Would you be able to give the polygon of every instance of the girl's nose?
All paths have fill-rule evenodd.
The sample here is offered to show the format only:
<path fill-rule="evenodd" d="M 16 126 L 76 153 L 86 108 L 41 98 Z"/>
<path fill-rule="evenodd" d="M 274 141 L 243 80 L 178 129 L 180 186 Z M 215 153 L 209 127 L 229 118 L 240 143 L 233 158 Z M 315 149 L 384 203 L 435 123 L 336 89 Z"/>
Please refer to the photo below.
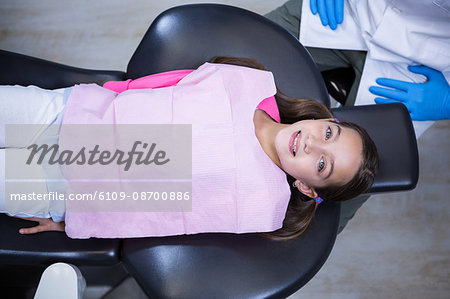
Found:
<path fill-rule="evenodd" d="M 308 136 L 305 141 L 304 150 L 304 151 L 306 154 L 310 154 L 313 151 L 314 147 L 314 142 L 312 137 L 310 136 Z"/>
<path fill-rule="evenodd" d="M 314 138 L 316 137 L 309 135 L 305 141 L 305 145 L 304 149 L 305 153 L 309 154 L 315 151 L 323 151 L 324 149 L 324 142 L 322 142 L 320 138 Z"/>

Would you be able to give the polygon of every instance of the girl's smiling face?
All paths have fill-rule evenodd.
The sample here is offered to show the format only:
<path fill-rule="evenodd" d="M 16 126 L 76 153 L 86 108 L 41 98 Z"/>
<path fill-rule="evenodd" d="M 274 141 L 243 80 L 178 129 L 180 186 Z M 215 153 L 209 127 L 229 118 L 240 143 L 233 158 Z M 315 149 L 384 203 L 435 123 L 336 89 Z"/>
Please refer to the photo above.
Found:
<path fill-rule="evenodd" d="M 314 192 L 314 188 L 332 185 L 343 185 L 350 181 L 357 172 L 362 162 L 362 141 L 360 135 L 352 129 L 340 126 L 338 123 L 331 122 L 327 120 L 303 120 L 288 126 L 279 131 L 275 138 L 275 148 L 283 170 L 297 180 L 295 184 L 299 186 L 300 191 L 311 197 L 317 196 Z"/>

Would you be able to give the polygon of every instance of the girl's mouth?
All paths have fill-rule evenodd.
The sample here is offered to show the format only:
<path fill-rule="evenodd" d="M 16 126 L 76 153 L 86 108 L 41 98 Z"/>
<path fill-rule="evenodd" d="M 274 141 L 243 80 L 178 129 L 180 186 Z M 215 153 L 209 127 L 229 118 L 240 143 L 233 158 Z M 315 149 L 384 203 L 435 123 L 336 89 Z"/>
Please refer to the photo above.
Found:
<path fill-rule="evenodd" d="M 295 157 L 296 154 L 298 149 L 299 149 L 299 142 L 301 138 L 301 131 L 297 131 L 292 134 L 289 141 L 289 149 L 292 155 Z"/>

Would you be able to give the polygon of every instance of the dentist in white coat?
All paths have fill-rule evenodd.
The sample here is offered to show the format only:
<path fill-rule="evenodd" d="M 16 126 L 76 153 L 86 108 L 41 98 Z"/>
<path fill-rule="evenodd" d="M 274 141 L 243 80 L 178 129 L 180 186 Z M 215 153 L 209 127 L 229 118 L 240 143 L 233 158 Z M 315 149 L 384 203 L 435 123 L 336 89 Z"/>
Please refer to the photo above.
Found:
<path fill-rule="evenodd" d="M 343 55 L 346 64 L 356 67 L 357 78 L 362 74 L 357 90 L 355 104 L 373 104 L 377 95 L 377 102 L 381 103 L 397 101 L 405 104 L 409 110 L 413 120 L 434 120 L 450 118 L 450 99 L 448 83 L 450 76 L 450 0 L 303 0 L 292 0 L 266 16 L 297 35 L 294 29 L 297 19 L 300 27 L 299 36 L 300 42 L 308 48 L 321 69 L 326 69 L 326 65 L 333 66 Z M 433 122 L 414 122 L 417 139 Z M 368 52 L 365 59 L 360 51 Z M 422 64 L 424 67 L 410 67 Z M 426 84 L 404 84 L 407 83 L 425 83 Z M 377 84 L 382 85 L 369 88 Z"/>
<path fill-rule="evenodd" d="M 450 31 L 450 0 L 291 0 L 265 16 L 277 23 L 297 37 L 310 53 L 321 71 L 342 67 L 352 66 L 355 70 L 356 78 L 345 104 L 357 105 L 398 102 L 402 103 L 407 107 L 413 122 L 417 139 L 435 120 L 450 119 Z M 342 203 L 339 233 L 343 229 L 359 207 L 367 200 L 367 195 Z"/>

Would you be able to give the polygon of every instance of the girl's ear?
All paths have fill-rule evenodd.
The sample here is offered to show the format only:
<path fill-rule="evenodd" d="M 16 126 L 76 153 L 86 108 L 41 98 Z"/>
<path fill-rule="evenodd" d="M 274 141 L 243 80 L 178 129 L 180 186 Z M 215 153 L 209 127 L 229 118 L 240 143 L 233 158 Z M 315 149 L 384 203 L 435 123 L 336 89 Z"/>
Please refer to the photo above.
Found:
<path fill-rule="evenodd" d="M 318 195 L 314 188 L 304 183 L 299 180 L 295 180 L 294 184 L 298 189 L 300 192 L 307 196 L 311 198 L 316 198 Z"/>

